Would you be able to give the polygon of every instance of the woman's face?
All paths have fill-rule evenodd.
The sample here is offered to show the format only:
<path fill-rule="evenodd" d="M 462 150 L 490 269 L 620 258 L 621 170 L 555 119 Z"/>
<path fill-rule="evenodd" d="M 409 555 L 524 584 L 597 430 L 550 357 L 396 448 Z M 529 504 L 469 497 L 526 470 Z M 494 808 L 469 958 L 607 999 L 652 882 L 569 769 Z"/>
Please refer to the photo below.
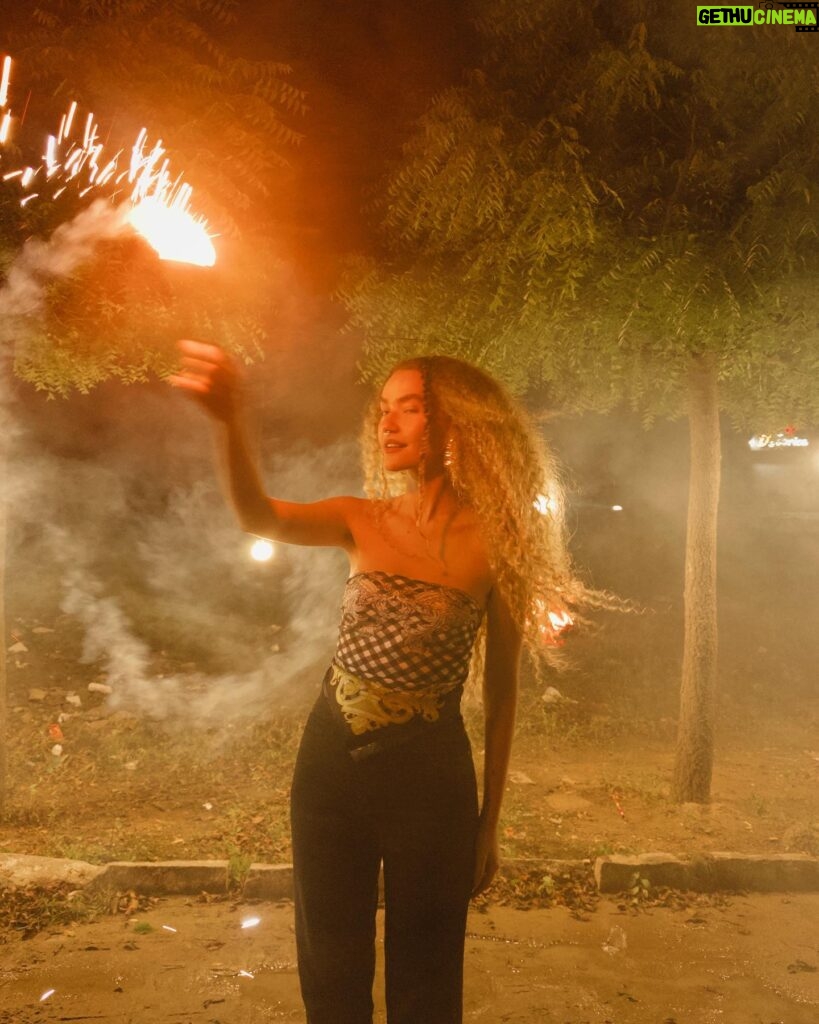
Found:
<path fill-rule="evenodd" d="M 426 455 L 427 419 L 424 403 L 423 379 L 420 371 L 415 369 L 398 369 L 389 377 L 382 390 L 380 398 L 381 415 L 379 421 L 378 438 L 386 470 L 392 472 L 417 469 L 420 464 L 422 455 Z"/>

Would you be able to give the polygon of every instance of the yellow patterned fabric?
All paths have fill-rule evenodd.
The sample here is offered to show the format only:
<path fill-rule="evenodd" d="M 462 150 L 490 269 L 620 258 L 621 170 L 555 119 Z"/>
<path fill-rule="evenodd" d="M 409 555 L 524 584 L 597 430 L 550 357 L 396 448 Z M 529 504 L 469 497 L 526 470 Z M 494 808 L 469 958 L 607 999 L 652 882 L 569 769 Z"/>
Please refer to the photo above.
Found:
<path fill-rule="evenodd" d="M 347 672 L 334 663 L 331 667 L 328 683 L 334 694 L 335 700 L 345 721 L 353 734 L 357 736 L 389 725 L 404 724 L 417 715 L 429 722 L 438 721 L 442 702 L 436 694 L 413 691 L 396 691 L 369 680 L 365 681 Z"/>

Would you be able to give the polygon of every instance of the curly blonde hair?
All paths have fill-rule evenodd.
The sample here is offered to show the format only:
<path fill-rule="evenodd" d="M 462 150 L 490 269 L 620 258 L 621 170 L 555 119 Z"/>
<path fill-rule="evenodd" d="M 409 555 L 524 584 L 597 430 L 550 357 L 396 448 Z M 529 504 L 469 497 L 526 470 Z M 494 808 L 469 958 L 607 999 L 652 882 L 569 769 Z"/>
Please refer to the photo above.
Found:
<path fill-rule="evenodd" d="M 459 503 L 473 511 L 480 524 L 498 590 L 522 633 L 524 643 L 536 666 L 561 661 L 555 646 L 548 644 L 553 635 L 548 614 L 569 613 L 576 622 L 584 609 L 608 604 L 606 594 L 588 588 L 575 573 L 569 553 L 565 526 L 563 492 L 556 461 L 526 413 L 494 378 L 468 362 L 447 356 L 423 356 L 399 362 L 392 370 L 411 369 L 421 372 L 427 427 L 426 450 L 431 447 L 430 428 L 446 419 L 447 473 Z M 383 508 L 390 497 L 407 489 L 407 474 L 394 474 L 390 480 L 385 472 L 378 439 L 379 403 L 377 394 L 365 418 L 362 443 L 366 494 Z M 418 484 L 422 504 L 425 466 L 421 461 Z"/>

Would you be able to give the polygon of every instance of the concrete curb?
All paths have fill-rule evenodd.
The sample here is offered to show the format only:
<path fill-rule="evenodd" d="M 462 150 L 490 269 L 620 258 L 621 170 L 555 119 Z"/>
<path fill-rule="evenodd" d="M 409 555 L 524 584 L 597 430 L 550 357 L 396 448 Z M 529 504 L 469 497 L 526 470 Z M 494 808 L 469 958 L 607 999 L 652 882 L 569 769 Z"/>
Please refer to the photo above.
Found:
<path fill-rule="evenodd" d="M 691 891 L 819 892 L 819 859 L 804 855 L 746 855 L 721 851 L 684 860 L 668 853 L 651 853 L 638 856 L 613 856 L 598 858 L 593 866 L 589 860 L 508 860 L 500 870 L 509 879 L 534 872 L 550 875 L 592 872 L 600 893 L 614 893 L 630 889 L 638 879 L 644 879 L 651 885 Z M 89 891 L 135 891 L 145 895 L 198 895 L 203 892 L 222 894 L 233 889 L 229 861 L 113 862 L 103 866 L 62 859 L 0 853 L 0 887 L 21 888 L 27 885 L 71 884 Z M 251 864 L 238 888 L 244 898 L 275 901 L 293 898 L 292 865 Z"/>
<path fill-rule="evenodd" d="M 715 852 L 684 860 L 667 853 L 654 853 L 631 857 L 617 856 L 598 858 L 594 867 L 595 881 L 600 892 L 611 893 L 623 891 L 633 886 L 637 879 L 646 879 L 652 887 L 661 886 L 677 889 L 705 892 L 742 890 L 760 892 L 819 892 L 819 859 L 804 855 L 744 855 L 728 852 Z"/>

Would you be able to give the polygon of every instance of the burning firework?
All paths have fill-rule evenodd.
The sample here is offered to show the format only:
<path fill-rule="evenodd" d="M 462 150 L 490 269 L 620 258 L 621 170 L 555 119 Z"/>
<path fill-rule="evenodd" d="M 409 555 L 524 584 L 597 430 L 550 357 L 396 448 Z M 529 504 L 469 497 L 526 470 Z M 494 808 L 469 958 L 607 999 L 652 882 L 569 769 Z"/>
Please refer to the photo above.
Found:
<path fill-rule="evenodd" d="M 571 615 L 565 610 L 557 610 L 548 607 L 543 600 L 538 599 L 535 604 L 538 627 L 543 643 L 549 646 L 561 646 L 565 638 L 564 634 L 575 624 Z"/>
<path fill-rule="evenodd" d="M 71 185 L 76 183 L 81 197 L 112 182 L 117 192 L 124 182 L 130 187 L 130 197 L 123 207 L 124 221 L 132 226 L 156 251 L 160 258 L 206 266 L 215 264 L 216 254 L 204 219 L 193 215 L 189 207 L 193 189 L 180 178 L 171 178 L 168 162 L 160 139 L 151 149 L 146 149 L 147 129 L 142 130 L 132 148 L 128 169 L 118 170 L 123 150 L 106 159 L 93 113 L 89 113 L 85 120 L 81 138 L 73 139 L 77 110 L 77 102 L 72 102 L 62 118 L 57 134 L 47 136 L 45 152 L 39 164 L 15 169 L 2 175 L 4 181 L 19 179 L 20 188 L 26 194 L 19 200 L 22 207 L 43 194 L 54 201 Z M 12 61 L 7 55 L 4 60 L 0 77 L 0 145 L 8 141 L 13 115 L 7 107 Z"/>

